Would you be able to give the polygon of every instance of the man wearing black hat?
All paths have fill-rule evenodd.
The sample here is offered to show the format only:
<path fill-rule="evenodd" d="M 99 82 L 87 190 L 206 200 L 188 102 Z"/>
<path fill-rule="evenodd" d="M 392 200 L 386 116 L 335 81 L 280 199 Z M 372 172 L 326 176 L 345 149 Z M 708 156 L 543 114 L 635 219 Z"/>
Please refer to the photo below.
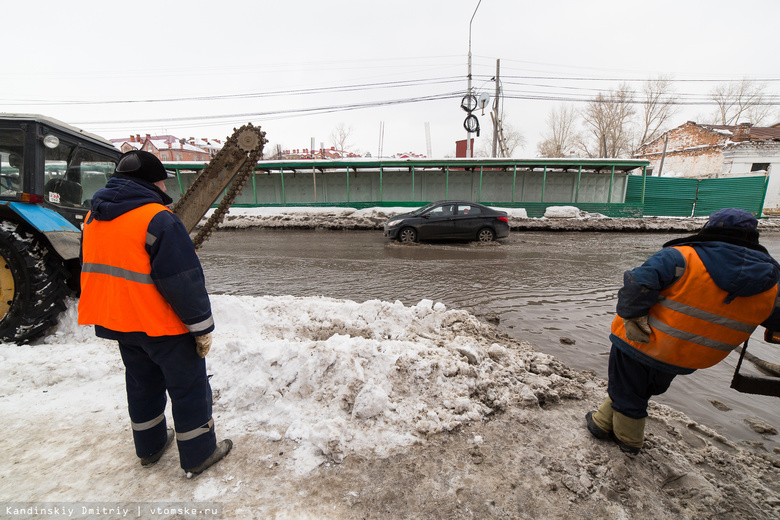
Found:
<path fill-rule="evenodd" d="M 599 409 L 586 414 L 587 429 L 596 437 L 602 439 L 612 438 L 625 453 L 637 454 L 643 446 L 648 402 L 651 396 L 663 394 L 676 376 L 715 365 L 746 340 L 759 325 L 772 330 L 780 330 L 780 311 L 777 306 L 780 266 L 759 243 L 756 218 L 745 210 L 731 208 L 713 212 L 702 230 L 693 236 L 670 241 L 642 265 L 624 274 L 624 285 L 618 294 L 617 314 L 612 324 L 610 339 L 612 344 L 608 369 L 608 397 Z"/>
<path fill-rule="evenodd" d="M 147 151 L 130 151 L 122 156 L 114 174 L 105 187 L 96 193 L 83 230 L 81 292 L 79 304 L 79 324 L 94 325 L 97 337 L 117 340 L 126 369 L 126 387 L 136 453 L 145 467 L 158 461 L 174 437 L 165 420 L 166 394 L 170 395 L 181 468 L 190 473 L 200 473 L 224 457 L 233 446 L 229 438 L 217 443 L 212 416 L 212 396 L 204 359 L 209 350 L 214 325 L 203 272 L 192 242 L 183 224 L 166 206 L 174 201 L 164 192 L 168 173 L 157 157 Z"/>

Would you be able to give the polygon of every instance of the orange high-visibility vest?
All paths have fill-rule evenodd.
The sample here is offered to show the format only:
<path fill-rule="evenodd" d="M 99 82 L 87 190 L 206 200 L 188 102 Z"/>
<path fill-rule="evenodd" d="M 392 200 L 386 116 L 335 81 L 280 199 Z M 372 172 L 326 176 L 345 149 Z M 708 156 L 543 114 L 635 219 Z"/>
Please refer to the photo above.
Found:
<path fill-rule="evenodd" d="M 151 277 L 151 266 L 150 257 L 145 248 L 148 226 L 154 216 L 163 211 L 171 211 L 161 204 L 151 203 L 130 211 L 110 221 L 89 220 L 89 214 L 83 232 L 82 251 L 81 294 L 78 308 L 79 314 L 78 323 L 84 325 L 99 325 L 111 330 L 121 332 L 143 332 L 150 336 L 177 335 L 187 333 L 188 329 L 157 289 Z"/>
<path fill-rule="evenodd" d="M 675 283 L 660 292 L 659 301 L 649 310 L 648 321 L 652 330 L 649 343 L 630 342 L 626 337 L 623 319 L 617 315 L 613 321 L 611 331 L 631 346 L 655 359 L 675 366 L 693 369 L 708 368 L 723 360 L 731 351 L 748 339 L 757 326 L 768 318 L 775 307 L 778 294 L 777 284 L 768 290 L 754 296 L 734 298 L 730 303 L 725 303 L 728 293 L 716 285 L 693 247 L 689 246 L 676 246 L 685 259 L 686 265 L 684 273 Z"/>

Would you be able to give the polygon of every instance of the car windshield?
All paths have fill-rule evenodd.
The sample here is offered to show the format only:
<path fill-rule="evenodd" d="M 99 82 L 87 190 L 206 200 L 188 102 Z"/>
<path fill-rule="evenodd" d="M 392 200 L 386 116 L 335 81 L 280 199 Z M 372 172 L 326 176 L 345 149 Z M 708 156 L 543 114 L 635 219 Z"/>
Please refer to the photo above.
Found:
<path fill-rule="evenodd" d="M 417 216 L 422 214 L 424 213 L 436 205 L 435 201 L 434 203 L 430 203 L 418 209 L 411 212 L 411 215 Z"/>
<path fill-rule="evenodd" d="M 443 217 L 450 216 L 454 215 L 455 204 L 442 204 L 438 205 L 427 211 L 427 214 L 433 217 Z"/>

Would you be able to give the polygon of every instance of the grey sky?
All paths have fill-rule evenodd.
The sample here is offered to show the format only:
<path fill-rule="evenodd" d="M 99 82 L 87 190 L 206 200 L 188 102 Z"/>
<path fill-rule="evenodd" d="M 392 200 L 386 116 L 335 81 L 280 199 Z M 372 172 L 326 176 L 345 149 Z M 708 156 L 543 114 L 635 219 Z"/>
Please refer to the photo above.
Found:
<path fill-rule="evenodd" d="M 365 2 L 350 1 L 220 2 L 118 2 L 114 1 L 32 2 L 0 0 L 4 22 L 1 32 L 7 45 L 0 77 L 0 111 L 44 113 L 110 138 L 149 133 L 170 133 L 183 137 L 225 137 L 248 120 L 266 130 L 270 142 L 288 148 L 308 148 L 312 140 L 329 145 L 331 132 L 341 123 L 351 128 L 354 152 L 377 154 L 380 123 L 384 122 L 384 153 L 426 152 L 425 123 L 430 123 L 433 156 L 454 155 L 455 141 L 466 137 L 460 100 L 466 89 L 469 22 L 479 0 Z M 534 156 L 550 110 L 564 99 L 585 99 L 601 89 L 616 88 L 622 79 L 639 89 L 641 81 L 664 73 L 674 79 L 677 93 L 703 100 L 718 80 L 749 78 L 769 79 L 769 91 L 777 96 L 780 79 L 780 60 L 775 56 L 776 36 L 770 27 L 780 18 L 780 1 L 758 0 L 742 5 L 730 1 L 656 0 L 651 2 L 616 0 L 530 2 L 483 0 L 472 21 L 473 85 L 477 91 L 493 94 L 496 59 L 500 59 L 506 121 L 526 137 L 526 148 L 515 155 Z M 687 106 L 674 119 L 675 126 L 713 111 L 714 106 Z M 489 137 L 490 116 L 480 116 L 483 141 Z"/>

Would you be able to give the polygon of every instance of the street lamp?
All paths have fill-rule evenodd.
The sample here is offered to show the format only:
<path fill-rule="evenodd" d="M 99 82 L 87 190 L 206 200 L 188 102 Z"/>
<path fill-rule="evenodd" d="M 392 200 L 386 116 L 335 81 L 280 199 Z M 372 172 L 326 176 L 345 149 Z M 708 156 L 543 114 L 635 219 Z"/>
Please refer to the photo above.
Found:
<path fill-rule="evenodd" d="M 471 33 L 471 29 L 472 23 L 480 4 L 482 0 L 479 0 L 469 23 L 469 39 L 468 62 L 467 91 L 467 95 L 471 100 L 472 92 L 472 61 L 471 42 L 472 38 Z M 467 129 L 466 157 L 472 157 L 471 142 L 471 131 Z"/>

